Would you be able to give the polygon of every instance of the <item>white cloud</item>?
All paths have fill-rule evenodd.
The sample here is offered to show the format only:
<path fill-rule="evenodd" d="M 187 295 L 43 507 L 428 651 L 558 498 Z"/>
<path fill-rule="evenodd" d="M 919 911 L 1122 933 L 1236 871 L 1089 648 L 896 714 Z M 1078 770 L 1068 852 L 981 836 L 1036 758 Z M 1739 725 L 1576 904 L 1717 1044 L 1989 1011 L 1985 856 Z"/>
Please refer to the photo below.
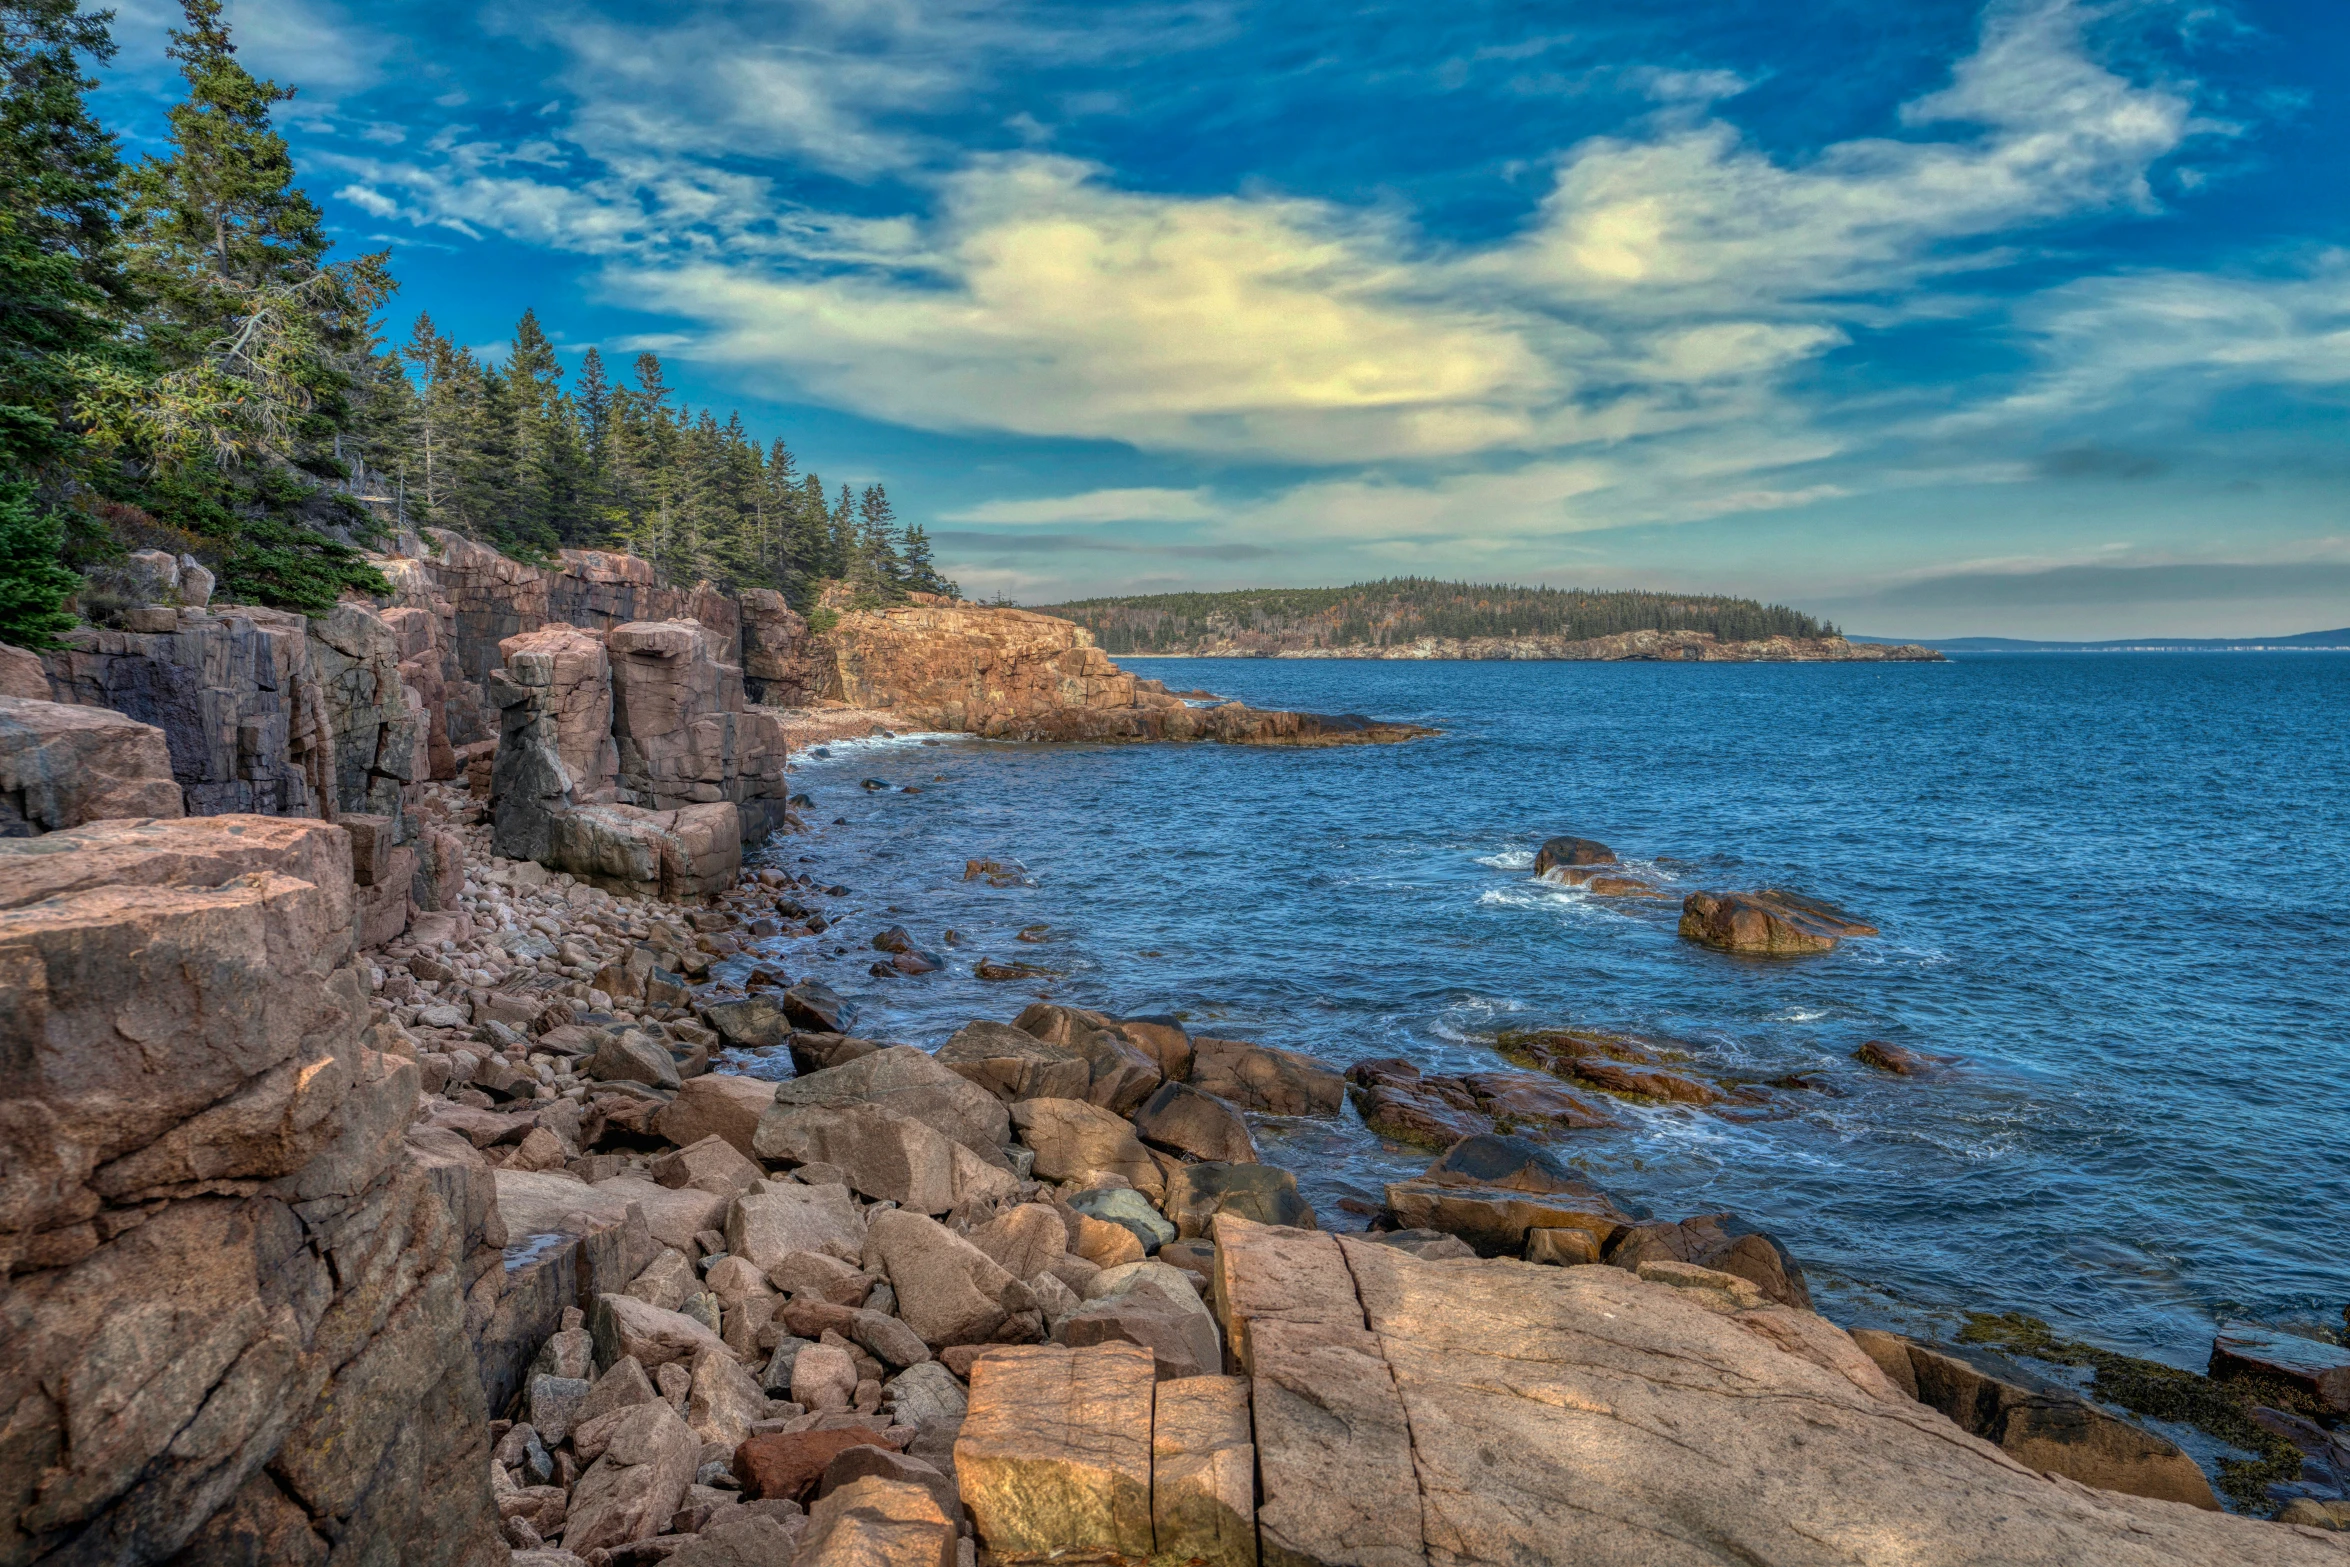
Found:
<path fill-rule="evenodd" d="M 1474 247 L 1438 245 L 1395 212 L 1272 193 L 1178 194 L 1121 188 L 1114 172 L 1041 152 L 957 154 L 897 128 L 926 103 L 969 95 L 993 51 L 1082 49 L 1068 36 L 1016 37 L 988 5 L 798 5 L 760 39 L 705 9 L 661 24 L 532 23 L 566 54 L 569 114 L 529 147 L 452 131 L 415 154 L 341 158 L 351 199 L 376 214 L 601 257 L 612 296 L 680 319 L 674 348 L 778 396 L 804 396 L 914 428 L 1097 439 L 1156 450 L 1370 470 L 1311 480 L 1237 511 L 1213 509 L 1201 490 L 1126 490 L 989 502 L 952 519 L 1017 524 L 1147 521 L 1386 541 L 1509 539 L 1808 506 L 1844 497 L 1858 480 L 1816 468 L 1899 429 L 1894 413 L 1828 406 L 1806 371 L 1871 328 L 1998 308 L 1953 291 L 1951 275 L 2010 261 L 2047 226 L 2090 214 L 2153 209 L 2148 170 L 2201 131 L 2190 86 L 2128 78 L 2094 58 L 2071 0 L 1996 0 L 1947 83 L 1902 109 L 1898 134 L 1850 139 L 1798 157 L 1762 147 L 1727 118 L 1746 83 L 1724 71 L 1647 72 L 1657 112 L 1624 131 L 1567 149 L 1521 232 Z M 2200 373 L 2325 381 L 2341 357 L 2338 270 L 2294 293 L 2191 278 L 2100 279 L 2056 290 L 2027 313 L 2054 366 L 2029 395 L 2079 400 L 2184 353 Z M 879 216 L 826 211 L 790 201 L 758 159 L 873 180 Z M 1947 462 L 1869 480 L 1885 488 L 1951 476 Z M 1977 452 L 1968 461 L 2000 478 L 2031 471 Z"/>
<path fill-rule="evenodd" d="M 1911 285 L 1923 274 L 1986 258 L 1944 246 L 2086 211 L 2149 204 L 2146 168 L 2179 145 L 2190 129 L 2190 103 L 2180 91 L 2136 85 L 2092 61 L 2081 46 L 2082 12 L 2067 0 L 2005 0 L 1987 11 L 1978 50 L 1956 66 L 1950 86 L 1904 107 L 1905 125 L 1953 134 L 1920 140 L 1862 139 L 1831 145 L 1807 163 L 1776 160 L 1723 121 L 1672 125 L 1647 138 L 1596 138 L 1566 155 L 1536 227 L 1491 264 L 1566 303 L 1654 313 L 1781 308 L 1843 294 L 1886 294 Z"/>
<path fill-rule="evenodd" d="M 2215 390 L 2252 383 L 2316 386 L 2350 385 L 2350 252 L 2331 251 L 2284 275 L 2236 276 L 2160 270 L 2086 279 L 2052 289 L 2025 307 L 2022 320 L 2047 362 L 2047 369 L 2012 396 L 1968 416 L 1964 422 L 2077 414 L 2127 400 L 2202 398 Z"/>
<path fill-rule="evenodd" d="M 1125 488 L 1096 490 L 1078 494 L 1018 500 L 996 500 L 940 515 L 942 521 L 1006 524 L 1054 524 L 1128 522 L 1187 522 L 1212 520 L 1218 514 L 1204 489 Z"/>
<path fill-rule="evenodd" d="M 1027 155 L 984 160 L 945 183 L 942 214 L 915 265 L 808 277 L 713 264 L 633 270 L 618 280 L 632 295 L 709 326 L 700 356 L 747 367 L 784 366 L 816 393 L 891 420 L 932 428 L 994 428 L 1038 435 L 1087 436 L 1161 448 L 1271 453 L 1310 461 L 1456 453 L 1524 443 L 1557 375 L 1528 342 L 1523 321 L 1426 293 L 1385 224 L 1319 203 L 1280 199 L 1176 198 L 1116 192 L 1071 160 Z"/>

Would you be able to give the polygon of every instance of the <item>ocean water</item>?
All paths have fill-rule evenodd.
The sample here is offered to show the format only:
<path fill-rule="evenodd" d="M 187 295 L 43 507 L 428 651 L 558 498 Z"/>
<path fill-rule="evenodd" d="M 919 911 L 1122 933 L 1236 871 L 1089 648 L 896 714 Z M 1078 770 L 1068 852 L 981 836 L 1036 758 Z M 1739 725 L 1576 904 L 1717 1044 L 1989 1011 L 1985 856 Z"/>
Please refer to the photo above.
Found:
<path fill-rule="evenodd" d="M 773 843 L 774 859 L 850 886 L 828 939 L 772 942 L 763 962 L 831 983 L 860 1005 L 858 1032 L 934 1047 L 969 1018 L 1009 1019 L 1036 995 L 1128 1014 L 1181 1012 L 1195 1031 L 1307 1050 L 1335 1065 L 1394 1054 L 1446 1071 L 1498 1066 L 1496 1028 L 1568 1025 L 1670 1036 L 1709 1069 L 1747 1079 L 1817 1071 L 1843 1094 L 1780 1093 L 1773 1117 L 1744 1124 L 1690 1108 L 1623 1109 L 1624 1129 L 1564 1134 L 1559 1153 L 1662 1217 L 1731 1210 L 1772 1231 L 1804 1262 L 1824 1310 L 1843 1322 L 1947 1333 L 1966 1309 L 2027 1310 L 2096 1343 L 2200 1368 L 2215 1320 L 2243 1318 L 2339 1331 L 2350 1276 L 2350 657 L 2325 654 L 1968 656 L 1945 665 L 1677 665 L 1152 661 L 1135 669 L 1258 704 L 1419 720 L 1445 732 L 1409 745 L 1306 752 L 1199 746 L 1037 746 L 914 737 L 837 745 L 797 763 L 819 829 Z M 1815 958 L 1760 962 L 1678 940 L 1676 900 L 1628 904 L 1533 880 L 1532 850 L 1562 832 L 1597 838 L 1669 888 L 1790 886 L 1845 904 L 1884 932 Z M 1340 1123 L 1258 1121 L 1265 1158 L 1293 1169 L 1328 1226 L 1361 1226 L 1337 1206 L 1425 1166 L 1429 1153 L 1381 1144 L 1349 1113 Z M 869 937 L 893 922 L 951 957 L 946 974 L 871 978 Z M 1851 1059 L 1873 1037 L 1958 1059 L 1934 1080 L 1892 1079 Z M 1048 980 L 984 984 L 969 969 L 983 955 L 1058 969 Z M 1026 884 L 1002 890 L 960 879 L 974 856 L 1019 862 Z"/>

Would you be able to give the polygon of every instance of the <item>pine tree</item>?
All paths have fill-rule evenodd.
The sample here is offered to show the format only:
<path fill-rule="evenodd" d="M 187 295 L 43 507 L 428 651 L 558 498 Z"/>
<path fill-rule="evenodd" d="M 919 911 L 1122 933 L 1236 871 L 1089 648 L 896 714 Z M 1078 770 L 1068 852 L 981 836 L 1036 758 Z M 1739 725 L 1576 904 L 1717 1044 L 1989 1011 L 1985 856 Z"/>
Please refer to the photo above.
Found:
<path fill-rule="evenodd" d="M 126 181 L 130 274 L 142 297 L 138 340 L 161 374 L 103 378 L 82 406 L 96 442 L 119 461 L 118 496 L 218 543 L 222 596 L 323 612 L 341 590 L 383 591 L 384 583 L 345 537 L 374 530 L 373 514 L 329 485 L 348 481 L 339 439 L 356 424 L 352 398 L 375 349 L 371 314 L 394 287 L 380 254 L 327 265 L 328 243 L 316 208 L 292 183 L 292 160 L 269 115 L 292 91 L 253 77 L 238 64 L 218 0 L 182 0 L 186 27 L 172 31 L 169 55 L 181 64 L 189 97 L 170 111 L 172 157 L 147 159 Z"/>
<path fill-rule="evenodd" d="M 84 95 L 97 84 L 82 73 L 81 56 L 102 63 L 114 53 L 104 16 L 83 17 L 72 0 L 25 0 L 0 5 L 0 642 L 42 648 L 73 623 L 61 606 L 81 580 L 60 558 L 70 538 L 86 559 L 104 535 L 75 504 L 85 457 L 74 410 L 90 388 L 89 360 L 122 358 L 112 333 L 128 297 L 114 217 L 113 184 L 119 172 L 114 141 L 89 114 Z"/>
<path fill-rule="evenodd" d="M 613 409 L 613 395 L 599 350 L 591 345 L 583 355 L 574 396 L 580 440 L 584 450 L 586 475 L 592 492 L 600 487 L 604 475 Z"/>
<path fill-rule="evenodd" d="M 904 597 L 903 564 L 896 550 L 896 531 L 894 511 L 883 487 L 877 483 L 868 486 L 859 497 L 855 560 L 850 577 L 862 591 L 886 600 Z"/>
<path fill-rule="evenodd" d="M 131 176 L 129 218 L 136 244 L 134 275 L 151 302 L 145 323 L 148 336 L 172 363 L 191 363 L 202 357 L 211 341 L 244 313 L 256 289 L 302 283 L 316 273 L 329 247 L 319 210 L 294 186 L 290 150 L 269 119 L 272 108 L 295 97 L 294 90 L 254 77 L 237 62 L 219 0 L 182 0 L 186 27 L 172 30 L 167 55 L 181 63 L 189 96 L 167 113 L 174 153 L 170 159 L 148 158 Z"/>
<path fill-rule="evenodd" d="M 937 594 L 960 598 L 959 586 L 939 574 L 934 563 L 932 546 L 924 527 L 908 524 L 903 531 L 900 552 L 903 563 L 902 580 L 909 591 Z"/>
<path fill-rule="evenodd" d="M 8 0 L 0 5 L 0 207 L 16 221 L 15 241 L 70 265 L 73 281 L 119 313 L 129 299 L 115 214 L 115 184 L 120 174 L 115 138 L 90 115 L 84 96 L 98 84 L 83 73 L 80 56 L 102 65 L 116 53 L 104 14 L 83 16 L 76 0 Z"/>

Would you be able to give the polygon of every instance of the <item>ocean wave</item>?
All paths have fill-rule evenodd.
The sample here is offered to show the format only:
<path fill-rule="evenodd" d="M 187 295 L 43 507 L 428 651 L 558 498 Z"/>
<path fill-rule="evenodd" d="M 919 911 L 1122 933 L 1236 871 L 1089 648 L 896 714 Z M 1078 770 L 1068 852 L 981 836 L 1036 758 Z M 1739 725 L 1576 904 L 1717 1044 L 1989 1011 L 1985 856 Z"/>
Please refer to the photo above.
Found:
<path fill-rule="evenodd" d="M 1492 854 L 1475 857 L 1475 863 L 1499 870 L 1521 870 L 1531 868 L 1536 856 L 1531 850 L 1505 850 Z"/>
<path fill-rule="evenodd" d="M 825 741 L 798 751 L 796 765 L 808 765 L 839 761 L 858 754 L 899 750 L 921 746 L 970 741 L 973 737 L 957 733 L 924 731 Z"/>

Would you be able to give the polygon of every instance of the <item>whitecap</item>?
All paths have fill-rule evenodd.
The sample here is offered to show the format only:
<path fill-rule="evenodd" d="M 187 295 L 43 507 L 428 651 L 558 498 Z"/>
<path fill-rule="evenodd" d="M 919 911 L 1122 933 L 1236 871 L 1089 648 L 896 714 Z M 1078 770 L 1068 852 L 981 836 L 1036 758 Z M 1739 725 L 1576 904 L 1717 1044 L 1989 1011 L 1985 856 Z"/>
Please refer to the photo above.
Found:
<path fill-rule="evenodd" d="M 1533 851 L 1521 850 L 1505 850 L 1490 855 L 1476 856 L 1475 863 L 1499 870 L 1521 870 L 1531 868 L 1535 858 Z"/>

